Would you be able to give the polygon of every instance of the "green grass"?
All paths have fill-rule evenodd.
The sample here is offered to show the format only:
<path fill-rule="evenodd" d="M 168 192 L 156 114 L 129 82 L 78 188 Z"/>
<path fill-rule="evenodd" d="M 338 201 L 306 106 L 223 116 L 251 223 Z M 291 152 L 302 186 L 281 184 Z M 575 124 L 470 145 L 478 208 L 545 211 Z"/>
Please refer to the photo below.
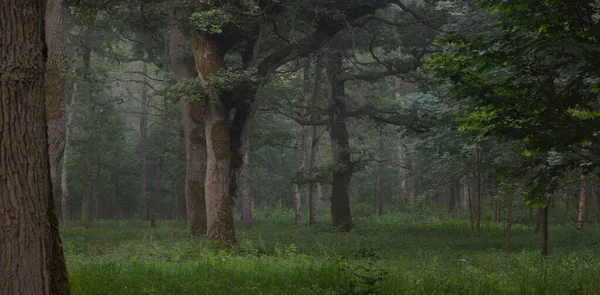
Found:
<path fill-rule="evenodd" d="M 544 258 L 538 254 L 539 238 L 528 226 L 514 225 L 512 250 L 507 253 L 501 251 L 504 232 L 502 223 L 484 222 L 481 237 L 472 237 L 468 220 L 456 220 L 434 215 L 423 217 L 406 213 L 391 214 L 381 217 L 362 217 L 355 220 L 356 228 L 349 234 L 333 233 L 327 223 L 295 230 L 290 212 L 262 211 L 256 213 L 255 228 L 248 231 L 238 230 L 238 245 L 230 252 L 220 251 L 210 246 L 205 240 L 192 238 L 185 233 L 185 222 L 159 221 L 157 228 L 151 229 L 146 222 L 130 221 L 100 221 L 98 228 L 84 229 L 75 224 L 60 228 L 74 294 L 552 294 L 598 294 L 600 289 L 600 227 L 587 226 L 584 235 L 576 235 L 573 225 L 555 225 L 550 228 L 550 255 Z"/>

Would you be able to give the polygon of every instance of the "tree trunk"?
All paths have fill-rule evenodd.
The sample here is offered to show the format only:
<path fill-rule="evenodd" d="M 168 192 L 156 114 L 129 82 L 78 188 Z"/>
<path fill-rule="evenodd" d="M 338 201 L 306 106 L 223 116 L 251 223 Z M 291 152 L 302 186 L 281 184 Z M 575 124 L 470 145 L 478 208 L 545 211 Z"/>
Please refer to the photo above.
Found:
<path fill-rule="evenodd" d="M 594 208 L 594 223 L 598 224 L 600 210 L 599 205 L 599 200 L 597 190 L 597 186 L 596 182 L 595 182 L 591 184 L 591 186 L 592 200 Z"/>
<path fill-rule="evenodd" d="M 584 220 L 585 222 L 586 198 L 585 177 L 582 173 L 579 178 L 579 198 L 578 202 L 577 223 L 577 232 L 581 234 L 583 232 Z"/>
<path fill-rule="evenodd" d="M 548 223 L 549 207 L 547 206 L 541 210 L 541 214 L 542 218 L 541 217 L 542 223 L 542 241 L 541 254 L 545 256 L 548 252 Z"/>
<path fill-rule="evenodd" d="M 243 141 L 241 150 L 243 155 L 241 172 L 240 173 L 240 182 L 241 204 L 241 216 L 242 226 L 247 229 L 253 228 L 253 197 L 251 189 L 251 132 L 252 128 L 250 120 L 246 124 L 242 140 Z"/>
<path fill-rule="evenodd" d="M 316 224 L 319 220 L 319 214 L 318 209 L 321 197 L 322 197 L 321 188 L 321 184 L 311 182 L 309 186 L 309 205 L 310 209 L 309 218 L 309 224 Z M 323 76 L 323 61 L 322 54 L 317 54 L 315 69 L 315 79 L 312 97 L 311 106 L 314 108 L 318 107 L 321 100 L 321 92 Z M 319 149 L 320 135 L 318 126 L 312 126 L 311 147 L 309 167 L 310 169 L 314 169 L 317 167 L 320 160 Z M 310 116 L 311 119 L 318 119 L 319 116 L 312 112 Z"/>
<path fill-rule="evenodd" d="M 543 208 L 539 208 L 536 216 L 536 222 L 535 226 L 534 233 L 538 233 L 541 229 L 542 225 L 543 213 Z"/>
<path fill-rule="evenodd" d="M 46 115 L 48 140 L 48 147 L 52 185 L 55 185 L 57 169 L 60 164 L 64 153 L 63 151 L 65 144 L 65 95 L 68 66 L 64 43 L 64 27 L 65 17 L 67 13 L 67 7 L 64 0 L 49 0 L 46 2 L 45 23 L 45 39 L 47 47 L 45 94 Z"/>
<path fill-rule="evenodd" d="M 301 173 L 305 170 L 306 166 L 307 144 L 308 126 L 302 125 L 300 130 L 299 139 L 299 148 L 297 156 L 296 169 L 297 167 L 297 173 Z M 304 190 L 303 185 L 294 183 L 293 187 L 294 195 L 295 221 L 295 226 L 299 227 L 302 225 L 303 221 L 302 195 Z M 308 106 L 310 99 L 310 90 L 309 86 L 310 70 L 310 63 L 307 59 L 303 68 L 303 84 L 304 108 L 302 111 L 302 116 L 306 118 L 308 111 Z"/>
<path fill-rule="evenodd" d="M 51 186 L 46 120 L 44 104 L 44 86 L 45 50 L 43 24 L 44 20 L 44 1 L 20 1 L 2 0 L 0 18 L 0 64 L 0 196 L 0 294 L 70 294 L 63 252 L 60 239 Z"/>
<path fill-rule="evenodd" d="M 376 186 L 377 206 L 377 214 L 382 217 L 383 213 L 383 204 L 384 200 L 383 195 L 383 184 L 384 164 L 385 155 L 384 142 L 383 132 L 384 131 L 380 130 L 379 135 L 379 139 L 378 152 L 380 158 L 379 169 L 376 180 L 377 184 Z"/>
<path fill-rule="evenodd" d="M 140 147 L 139 151 L 141 175 L 140 178 L 140 193 L 138 201 L 138 212 L 140 220 L 148 220 L 149 216 L 149 212 L 147 190 L 147 177 L 148 179 L 147 170 L 147 153 L 146 149 L 147 129 L 148 111 L 147 92 L 148 90 L 146 85 L 147 81 L 147 64 L 144 60 L 142 64 L 142 70 L 143 78 L 142 89 L 140 102 L 141 106 L 139 126 L 140 130 Z"/>
<path fill-rule="evenodd" d="M 180 102 L 181 118 L 184 135 L 186 162 L 185 167 L 186 171 L 185 175 L 184 202 L 179 202 L 182 207 L 186 210 L 188 230 L 191 235 L 205 235 L 207 230 L 205 195 L 206 159 L 206 144 L 204 120 L 204 101 L 190 100 L 184 98 L 180 98 Z M 197 77 L 197 73 L 194 64 L 194 59 L 187 39 L 179 29 L 177 23 L 178 20 L 176 14 L 169 14 L 170 42 L 170 54 L 171 64 L 178 82 L 182 82 L 188 79 L 193 79 Z"/>
<path fill-rule="evenodd" d="M 91 49 L 87 40 L 87 36 L 84 32 L 80 40 L 81 44 L 83 67 L 83 95 L 85 118 L 91 119 L 93 111 L 92 92 L 90 75 L 91 69 Z M 91 223 L 91 189 L 92 185 L 91 181 L 93 177 L 92 174 L 92 167 L 90 158 L 86 156 L 82 164 L 85 169 L 85 181 L 82 196 L 80 221 L 82 226 L 87 228 Z"/>
<path fill-rule="evenodd" d="M 222 247 L 230 247 L 235 241 L 235 233 L 233 217 L 233 201 L 231 193 L 232 175 L 232 169 L 238 165 L 232 165 L 231 161 L 233 156 L 232 149 L 232 127 L 234 123 L 230 121 L 231 100 L 227 97 L 217 95 L 210 84 L 209 77 L 217 72 L 221 65 L 225 51 L 220 45 L 220 40 L 215 40 L 215 37 L 204 36 L 194 40 L 194 55 L 197 72 L 205 88 L 205 92 L 208 97 L 207 112 L 205 119 L 206 149 L 206 174 L 205 189 L 207 220 L 207 235 L 209 240 L 217 242 Z"/>
<path fill-rule="evenodd" d="M 513 204 L 512 206 L 513 201 L 513 197 L 514 191 L 513 193 L 512 181 L 509 185 L 508 189 L 507 200 L 507 222 L 506 227 L 505 238 L 504 251 L 508 251 L 510 247 L 511 235 L 512 224 L 513 222 L 512 214 Z"/>
<path fill-rule="evenodd" d="M 333 162 L 333 176 L 331 200 L 331 208 L 332 224 L 335 230 L 343 232 L 347 232 L 351 230 L 353 225 L 350 207 L 349 195 L 348 191 L 352 174 L 352 165 L 349 146 L 349 137 L 346 124 L 347 118 L 347 114 L 346 107 L 343 100 L 345 95 L 344 83 L 337 80 L 337 74 L 341 72 L 342 68 L 342 54 L 338 51 L 329 51 L 327 57 L 327 69 L 328 79 L 331 86 L 330 101 L 330 106 L 328 110 L 328 118 L 329 132 L 331 139 L 331 143 Z"/>
<path fill-rule="evenodd" d="M 455 212 L 456 202 L 458 197 L 460 185 L 457 181 L 453 179 L 450 183 L 449 185 L 450 187 L 449 191 L 448 208 L 448 213 L 452 216 L 454 216 Z"/>
<path fill-rule="evenodd" d="M 75 59 L 73 59 L 72 67 L 73 79 L 73 83 L 72 90 L 67 117 L 64 142 L 65 142 L 63 153 L 63 162 L 61 176 L 61 203 L 62 219 L 64 224 L 67 224 L 69 221 L 69 210 L 68 203 L 69 199 L 68 178 L 68 171 L 67 167 L 68 159 L 68 154 L 70 142 L 70 135 L 73 122 L 75 115 L 76 107 L 75 102 L 77 94 L 77 88 Z"/>

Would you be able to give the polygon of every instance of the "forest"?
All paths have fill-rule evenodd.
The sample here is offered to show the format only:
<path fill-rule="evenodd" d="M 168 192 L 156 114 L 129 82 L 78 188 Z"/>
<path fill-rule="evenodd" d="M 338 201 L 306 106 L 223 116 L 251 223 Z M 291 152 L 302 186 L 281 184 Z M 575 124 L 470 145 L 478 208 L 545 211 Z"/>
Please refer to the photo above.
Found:
<path fill-rule="evenodd" d="M 600 287 L 600 0 L 0 0 L 0 294 L 598 294 Z"/>

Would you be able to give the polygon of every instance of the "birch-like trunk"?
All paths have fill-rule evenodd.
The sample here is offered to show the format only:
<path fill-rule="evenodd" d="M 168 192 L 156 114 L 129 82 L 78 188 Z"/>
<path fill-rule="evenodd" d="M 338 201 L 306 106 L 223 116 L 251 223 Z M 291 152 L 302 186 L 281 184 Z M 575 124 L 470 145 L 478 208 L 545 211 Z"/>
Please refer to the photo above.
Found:
<path fill-rule="evenodd" d="M 579 198 L 578 202 L 577 219 L 577 232 L 581 234 L 582 232 L 583 234 L 583 229 L 585 220 L 586 200 L 586 188 L 585 177 L 582 173 L 579 177 Z"/>

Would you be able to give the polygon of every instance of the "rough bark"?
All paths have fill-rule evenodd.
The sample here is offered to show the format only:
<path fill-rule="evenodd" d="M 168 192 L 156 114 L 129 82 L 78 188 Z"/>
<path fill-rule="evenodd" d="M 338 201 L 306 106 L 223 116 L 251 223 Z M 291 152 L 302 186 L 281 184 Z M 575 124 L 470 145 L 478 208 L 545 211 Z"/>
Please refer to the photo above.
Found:
<path fill-rule="evenodd" d="M 205 192 L 205 188 L 204 184 L 206 175 L 206 144 L 204 120 L 204 101 L 181 99 L 180 104 L 181 118 L 184 135 L 186 162 L 185 166 L 186 172 L 185 177 L 184 202 L 180 202 L 180 206 L 184 206 L 186 210 L 188 230 L 192 235 L 205 235 L 207 230 L 206 217 Z M 188 79 L 193 79 L 197 77 L 196 69 L 194 65 L 194 59 L 189 42 L 177 26 L 177 18 L 175 14 L 169 14 L 170 41 L 169 50 L 172 67 L 178 82 L 182 82 Z M 202 94 L 198 94 L 198 100 Z"/>
<path fill-rule="evenodd" d="M 320 183 L 311 183 L 309 186 L 309 205 L 310 209 L 309 216 L 309 224 L 316 224 L 319 220 L 319 211 L 318 213 L 319 202 L 322 196 Z M 320 100 L 323 76 L 323 59 L 321 54 L 317 55 L 315 70 L 315 79 L 311 103 L 312 108 L 319 106 Z M 318 126 L 312 126 L 311 146 L 309 168 L 313 169 L 317 167 L 320 160 L 320 153 L 319 149 L 320 135 Z M 310 119 L 321 119 L 316 115 L 310 114 Z"/>
<path fill-rule="evenodd" d="M 148 162 L 147 151 L 147 142 L 146 144 L 147 136 L 148 109 L 147 94 L 148 90 L 146 85 L 147 81 L 147 64 L 144 60 L 142 63 L 142 68 L 143 80 L 140 100 L 141 108 L 139 121 L 140 141 L 139 153 L 140 167 L 140 189 L 138 203 L 138 215 L 141 220 L 148 220 L 149 216 L 149 211 L 147 189 L 148 172 L 147 166 Z"/>
<path fill-rule="evenodd" d="M 45 50 L 43 25 L 45 1 L 27 1 L 1 0 L 0 5 L 0 69 L 0 246 L 0 294 L 70 294 L 67 276 L 51 188 L 46 119 L 44 104 L 44 86 Z"/>
<path fill-rule="evenodd" d="M 586 200 L 586 188 L 585 177 L 582 173 L 579 178 L 579 198 L 578 202 L 577 221 L 577 232 L 581 234 L 582 232 L 583 234 L 583 229 L 585 220 Z"/>
<path fill-rule="evenodd" d="M 72 74 L 73 79 L 72 90 L 67 117 L 64 142 L 65 142 L 63 153 L 63 162 L 61 176 L 61 205 L 62 219 L 64 224 L 67 224 L 69 221 L 69 208 L 68 204 L 69 200 L 68 175 L 68 155 L 70 144 L 70 135 L 75 115 L 75 110 L 76 106 L 75 104 L 77 93 L 76 69 L 75 64 L 75 58 L 72 64 Z"/>
<path fill-rule="evenodd" d="M 232 131 L 230 119 L 231 106 L 227 97 L 221 97 L 214 92 L 209 82 L 209 77 L 217 72 L 221 65 L 225 51 L 217 38 L 204 36 L 194 40 L 194 56 L 197 73 L 205 88 L 205 92 L 208 97 L 208 102 L 205 120 L 206 148 L 206 174 L 205 189 L 207 220 L 207 235 L 209 240 L 217 242 L 222 247 L 227 247 L 235 243 L 235 232 L 233 218 L 233 199 L 231 193 L 231 184 L 236 181 L 231 181 L 232 169 L 232 136 Z"/>
<path fill-rule="evenodd" d="M 513 190 L 512 183 L 510 183 L 508 188 L 507 199 L 507 220 L 505 236 L 504 251 L 508 251 L 510 247 L 511 237 L 511 232 L 513 220 L 512 216 L 513 202 L 513 194 L 514 194 Z"/>
<path fill-rule="evenodd" d="M 345 93 L 344 84 L 336 79 L 338 73 L 340 73 L 342 68 L 342 54 L 338 51 L 329 51 L 327 57 L 327 73 L 329 82 L 331 86 L 330 101 L 330 106 L 328 110 L 328 122 L 333 161 L 333 176 L 331 200 L 331 208 L 332 224 L 335 230 L 343 232 L 347 232 L 352 229 L 353 223 L 350 208 L 349 194 L 348 191 L 352 175 L 352 165 L 349 147 L 349 137 L 346 124 L 347 116 L 347 112 L 344 100 Z"/>
<path fill-rule="evenodd" d="M 549 207 L 547 206 L 541 210 L 541 217 L 542 223 L 541 227 L 542 237 L 542 241 L 541 254 L 543 255 L 547 255 L 548 253 L 548 231 Z"/>
<path fill-rule="evenodd" d="M 64 153 L 63 151 L 65 144 L 65 113 L 64 115 L 65 103 L 66 84 L 68 69 L 67 60 L 64 43 L 64 27 L 65 17 L 67 13 L 67 7 L 64 0 L 49 0 L 46 2 L 45 23 L 45 38 L 47 46 L 45 97 L 48 140 L 48 147 L 52 185 L 55 184 L 57 169 L 60 164 Z"/>

